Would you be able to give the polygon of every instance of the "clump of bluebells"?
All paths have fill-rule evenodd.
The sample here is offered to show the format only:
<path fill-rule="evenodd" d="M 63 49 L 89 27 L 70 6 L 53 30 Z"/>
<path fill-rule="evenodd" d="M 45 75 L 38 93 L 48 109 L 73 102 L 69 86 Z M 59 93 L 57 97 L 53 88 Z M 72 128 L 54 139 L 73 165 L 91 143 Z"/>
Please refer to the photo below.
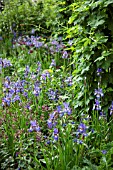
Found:
<path fill-rule="evenodd" d="M 29 51 L 28 53 L 31 53 L 31 50 L 35 50 L 37 49 L 44 48 L 45 50 L 48 49 L 48 52 L 53 55 L 56 53 L 63 53 L 63 58 L 67 58 L 68 56 L 68 55 L 67 51 L 63 51 L 63 50 L 65 47 L 64 43 L 55 39 L 53 40 L 48 41 L 50 42 L 45 42 L 45 38 L 44 40 L 41 36 L 35 36 L 31 35 L 33 36 L 21 36 L 14 40 L 13 44 L 13 48 L 15 48 L 19 46 L 21 47 L 23 45 L 27 47 L 28 47 Z"/>
<path fill-rule="evenodd" d="M 11 62 L 7 59 L 6 58 L 4 59 L 0 58 L 0 74 L 1 74 L 3 69 L 9 67 L 11 67 L 12 66 Z"/>
<path fill-rule="evenodd" d="M 19 48 L 24 50 L 28 57 L 33 57 L 29 55 L 36 51 L 41 51 L 45 56 L 50 55 L 49 64 L 44 67 L 44 59 L 40 61 L 40 57 L 32 67 L 31 63 L 26 65 L 23 72 L 19 78 L 19 74 L 13 74 L 16 76 L 7 76 L 3 78 L 2 87 L 2 98 L 1 107 L 2 105 L 3 118 L 1 121 L 0 127 L 4 136 L 4 140 L 8 146 L 6 147 L 11 147 L 16 154 L 18 149 L 20 155 L 24 158 L 26 154 L 34 156 L 35 160 L 42 161 L 44 156 L 47 154 L 46 151 L 48 149 L 52 156 L 52 160 L 58 157 L 57 149 L 56 148 L 60 145 L 64 150 L 65 155 L 67 154 L 66 147 L 70 149 L 70 142 L 72 145 L 72 154 L 77 158 L 79 150 L 81 155 L 85 155 L 86 148 L 93 147 L 94 141 L 94 137 L 97 141 L 96 134 L 103 131 L 98 131 L 98 127 L 92 125 L 94 121 L 88 117 L 89 115 L 83 113 L 78 122 L 75 112 L 74 105 L 73 98 L 69 97 L 75 95 L 73 88 L 73 76 L 71 75 L 71 71 L 68 71 L 60 65 L 58 59 L 57 61 L 56 55 L 62 59 L 63 66 L 65 67 L 66 62 L 68 63 L 70 56 L 61 38 L 57 40 L 56 39 L 46 42 L 42 37 L 38 36 L 21 36 L 13 41 L 13 49 Z M 102 70 L 100 67 L 97 71 L 98 81 L 98 87 L 94 90 L 95 100 L 93 110 L 95 115 L 95 111 L 100 113 L 100 116 L 104 114 L 101 105 L 103 95 L 104 97 L 103 91 L 101 87 L 101 82 Z M 12 66 L 11 62 L 7 59 L 0 58 L 0 65 L 1 69 Z M 110 115 L 112 115 L 113 111 L 113 101 L 110 107 Z M 68 45 L 72 45 L 73 41 L 69 40 Z M 106 154 L 106 152 L 100 148 L 102 154 Z M 12 146 L 10 141 L 12 135 Z M 18 155 L 16 162 L 20 159 Z M 104 120 L 102 126 L 104 128 Z M 59 147 L 58 152 L 60 152 Z M 16 137 L 18 138 L 16 141 Z M 84 150 L 84 146 L 86 147 Z M 54 147 L 51 149 L 49 148 Z"/>

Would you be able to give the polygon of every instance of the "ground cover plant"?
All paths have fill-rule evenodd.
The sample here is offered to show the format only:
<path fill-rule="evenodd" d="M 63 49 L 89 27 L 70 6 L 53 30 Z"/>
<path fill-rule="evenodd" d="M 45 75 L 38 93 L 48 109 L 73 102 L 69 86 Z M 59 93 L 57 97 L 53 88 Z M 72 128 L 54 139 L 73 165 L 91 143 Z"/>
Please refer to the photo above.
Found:
<path fill-rule="evenodd" d="M 36 25 L 27 27 L 27 30 L 23 29 L 22 34 L 18 34 L 20 24 L 22 20 L 28 23 L 30 15 L 29 8 L 35 11 L 37 6 L 34 5 L 30 7 L 27 1 L 23 2 L 14 0 L 14 4 L 16 8 L 19 3 L 20 14 L 23 16 L 16 15 L 15 23 L 17 21 L 16 25 L 11 25 L 15 15 L 14 11 L 9 11 L 11 19 L 6 17 L 8 7 L 6 2 L 6 7 L 1 15 L 5 18 L 4 23 L 10 25 L 8 33 L 8 38 L 5 39 L 5 34 L 2 33 L 0 39 L 1 48 L 0 55 L 0 169 L 7 170 L 39 170 L 93 170 L 113 170 L 113 121 L 112 117 L 113 111 L 113 103 L 112 94 L 110 94 L 110 99 L 105 95 L 112 91 L 112 87 L 106 86 L 109 84 L 105 82 L 105 76 L 109 74 L 112 80 L 112 55 L 111 46 L 103 43 L 108 42 L 108 37 L 98 31 L 104 22 L 108 23 L 107 13 L 112 1 L 81 1 L 73 2 L 63 1 L 59 2 L 56 10 L 56 4 L 51 9 L 55 10 L 56 21 L 58 25 L 58 30 L 53 26 L 49 33 L 45 35 L 43 31 L 37 31 L 38 26 L 36 16 L 32 16 L 32 20 Z M 99 9 L 104 21 L 99 22 L 94 28 L 88 20 L 97 14 L 96 8 Z M 83 18 L 77 19 L 78 15 L 82 16 L 84 11 L 84 15 L 90 26 L 87 28 L 91 31 L 89 39 L 84 37 L 89 34 Z M 28 18 L 24 18 L 23 9 L 27 3 Z M 46 17 L 43 9 L 41 14 L 47 23 L 50 18 Z M 108 60 L 105 54 L 105 48 L 109 48 L 106 52 L 111 59 Z M 97 53 L 101 54 L 100 47 L 102 44 L 102 57 L 98 57 Z M 97 42 L 94 41 L 97 34 L 101 35 Z M 65 21 L 61 22 L 63 15 L 67 16 Z M 47 11 L 49 0 L 44 4 Z M 6 27 L 2 28 L 7 35 Z M 110 61 L 107 66 L 105 61 Z M 92 34 L 92 28 L 96 35 Z M 96 64 L 92 65 L 93 59 Z M 45 23 L 41 23 L 45 28 Z M 82 28 L 86 32 L 82 33 Z M 105 14 L 101 11 L 106 10 Z M 67 19 L 68 26 L 65 24 Z M 94 13 L 90 13 L 91 9 Z M 49 21 L 51 25 L 55 25 Z M 73 26 L 73 22 L 77 23 Z M 71 11 L 72 16 L 69 15 Z M 107 25 L 104 26 L 106 30 Z M 96 47 L 94 50 L 92 46 Z M 3 18 L 1 18 L 3 24 Z"/>

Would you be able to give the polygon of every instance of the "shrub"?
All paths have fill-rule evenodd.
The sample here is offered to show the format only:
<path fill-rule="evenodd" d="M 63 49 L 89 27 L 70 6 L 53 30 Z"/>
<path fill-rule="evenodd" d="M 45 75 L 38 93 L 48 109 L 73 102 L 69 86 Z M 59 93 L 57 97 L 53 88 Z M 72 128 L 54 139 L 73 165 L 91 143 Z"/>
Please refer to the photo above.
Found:
<path fill-rule="evenodd" d="M 78 94 L 76 94 L 75 98 L 78 102 L 75 104 L 75 108 L 81 108 L 81 112 L 83 111 L 82 109 L 86 104 L 87 106 L 87 110 L 91 111 L 92 106 L 94 102 L 93 96 L 93 92 L 96 87 L 95 80 L 97 79 L 96 77 L 95 70 L 97 70 L 97 68 L 102 68 L 103 72 L 101 80 L 102 86 L 104 90 L 105 94 L 105 97 L 103 103 L 103 108 L 106 112 L 108 107 L 108 106 L 113 98 L 112 96 L 113 86 L 113 76 L 112 78 L 113 70 L 113 48 L 112 50 L 113 42 L 113 33 L 112 28 L 113 12 L 113 1 L 110 0 L 106 1 L 107 0 L 89 1 L 85 0 L 81 2 L 82 1 L 78 1 L 71 4 L 69 8 L 72 13 L 71 17 L 69 18 L 67 32 L 66 30 L 67 35 L 66 39 L 71 39 L 73 40 L 73 44 L 71 48 L 70 48 L 73 52 L 73 60 L 72 64 L 75 64 L 75 71 L 73 71 L 73 75 L 75 76 L 75 80 L 76 82 L 80 87 L 78 90 Z M 81 103 L 81 99 L 83 101 L 85 94 L 87 99 L 86 103 L 82 101 Z M 84 90 L 84 81 L 86 85 L 87 83 L 87 88 L 86 86 Z"/>

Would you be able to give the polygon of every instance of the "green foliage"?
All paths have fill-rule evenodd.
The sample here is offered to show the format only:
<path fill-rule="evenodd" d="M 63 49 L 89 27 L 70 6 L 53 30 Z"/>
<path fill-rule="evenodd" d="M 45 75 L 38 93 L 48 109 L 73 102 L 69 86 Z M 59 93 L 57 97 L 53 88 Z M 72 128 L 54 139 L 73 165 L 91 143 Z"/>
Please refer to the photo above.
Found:
<path fill-rule="evenodd" d="M 20 35 L 32 35 L 32 29 L 34 29 L 35 33 L 35 35 L 38 34 L 42 35 L 44 33 L 45 36 L 50 35 L 52 34 L 53 28 L 58 28 L 58 17 L 57 17 L 59 9 L 56 0 L 50 1 L 52 0 L 41 0 L 34 2 L 33 2 L 30 0 L 26 0 L 20 1 L 22 0 L 17 0 L 11 1 L 9 0 L 5 2 L 5 6 L 3 11 L 0 14 L 0 34 L 3 38 L 3 42 L 5 42 L 6 49 L 7 47 L 8 49 L 11 45 L 11 39 L 16 38 Z"/>
<path fill-rule="evenodd" d="M 112 117 L 113 111 L 113 102 L 111 109 L 111 116 L 107 121 L 108 115 L 104 113 L 100 115 L 99 111 L 95 109 L 92 110 L 94 99 L 94 89 L 102 87 L 105 93 L 105 97 L 99 99 L 103 109 L 107 112 L 109 101 L 111 105 L 112 96 L 111 94 L 113 90 L 112 86 L 113 82 L 112 74 L 113 70 L 113 61 L 112 57 L 113 53 L 112 46 L 113 32 L 112 27 L 113 1 L 99 0 L 95 1 L 67 0 L 41 0 L 33 3 L 31 0 L 13 0 L 15 1 L 7 0 L 5 4 L 5 9 L 0 15 L 0 21 L 1 34 L 4 38 L 0 42 L 1 47 L 4 47 L 0 55 L 0 145 L 0 169 L 6 170 L 10 169 L 47 170 L 105 170 L 113 170 L 113 121 Z M 102 74 L 98 77 L 96 72 L 97 68 L 103 68 Z M 7 48 L 12 46 L 12 52 L 7 55 Z M 49 38 L 49 34 L 58 38 L 55 39 Z M 64 52 L 68 54 L 66 58 L 63 58 Z M 35 30 L 35 34 L 31 33 L 32 28 Z M 21 37 L 19 32 L 27 36 Z M 41 34 L 40 38 L 37 34 Z M 11 40 L 11 39 L 13 39 L 13 46 Z M 66 43 L 62 42 L 63 39 Z M 29 36 L 34 35 L 34 37 Z M 10 61 L 6 59 L 7 57 Z"/>
<path fill-rule="evenodd" d="M 86 76 L 87 92 L 87 98 L 92 98 L 93 93 L 95 88 L 96 88 L 95 83 L 96 78 L 97 80 L 95 69 L 96 71 L 98 67 L 103 69 L 102 82 L 102 86 L 104 90 L 105 94 L 103 105 L 106 112 L 110 103 L 113 99 L 111 92 L 113 85 L 113 76 L 112 78 L 113 70 L 113 32 L 112 28 L 113 18 L 113 2 L 112 0 L 108 1 L 104 0 L 92 1 L 83 0 L 85 1 L 78 1 L 74 3 L 73 3 L 69 6 L 71 13 L 72 11 L 72 16 L 69 18 L 67 32 L 66 30 L 67 35 L 66 39 L 73 39 L 73 44 L 72 48 L 73 52 L 73 63 L 75 63 L 75 69 L 76 69 L 73 73 L 74 77 L 75 75 L 75 80 L 81 88 L 78 91 L 78 93 L 75 98 L 78 102 L 82 113 L 82 108 L 84 107 L 85 103 L 80 103 L 81 101 L 84 97 L 84 80 Z M 93 101 L 89 100 L 87 103 L 87 108 L 91 109 Z"/>

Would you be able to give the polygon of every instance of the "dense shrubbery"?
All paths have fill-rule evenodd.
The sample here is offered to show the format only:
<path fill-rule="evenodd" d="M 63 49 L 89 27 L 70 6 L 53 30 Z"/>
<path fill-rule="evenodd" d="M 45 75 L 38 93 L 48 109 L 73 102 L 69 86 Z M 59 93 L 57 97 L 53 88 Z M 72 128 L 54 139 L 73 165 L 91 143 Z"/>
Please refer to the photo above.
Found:
<path fill-rule="evenodd" d="M 81 94 L 81 89 L 85 88 L 84 87 L 84 79 L 86 76 L 86 81 L 88 86 L 87 89 L 87 98 L 89 98 L 87 101 L 88 109 L 90 104 L 92 108 L 92 103 L 90 100 L 92 95 L 93 97 L 93 92 L 96 87 L 96 82 L 95 84 L 96 76 L 95 70 L 98 68 L 103 68 L 102 80 L 101 81 L 103 89 L 104 89 L 105 97 L 103 101 L 103 107 L 104 111 L 108 112 L 108 106 L 110 103 L 112 99 L 113 83 L 112 74 L 113 70 L 112 65 L 113 61 L 112 54 L 113 56 L 112 43 L 112 17 L 113 13 L 112 12 L 113 5 L 113 1 L 107 1 L 101 0 L 103 1 L 97 0 L 99 1 L 83 1 L 82 3 L 79 1 L 71 4 L 70 7 L 71 12 L 72 10 L 72 15 L 69 19 L 68 24 L 70 25 L 68 29 L 67 30 L 67 38 L 73 39 L 73 45 L 71 48 L 73 52 L 73 63 L 76 63 L 76 68 L 77 68 L 73 74 L 75 75 L 76 79 L 81 86 L 80 91 L 77 96 L 79 105 L 80 107 L 80 101 L 83 97 L 85 93 Z M 81 103 L 81 106 L 84 110 L 83 106 L 83 103 Z"/>
<path fill-rule="evenodd" d="M 9 169 L 48 170 L 89 170 L 93 169 L 98 170 L 109 169 L 113 170 L 113 127 L 112 116 L 113 112 L 112 83 L 112 31 L 110 23 L 112 19 L 112 10 L 113 2 L 108 0 L 88 1 L 87 0 L 81 1 L 56 0 L 52 1 L 50 0 L 34 2 L 25 0 L 24 1 L 18 0 L 10 1 L 5 1 L 5 6 L 4 10 L 0 15 L 0 68 L 0 165 L 0 169 L 8 170 Z"/>

